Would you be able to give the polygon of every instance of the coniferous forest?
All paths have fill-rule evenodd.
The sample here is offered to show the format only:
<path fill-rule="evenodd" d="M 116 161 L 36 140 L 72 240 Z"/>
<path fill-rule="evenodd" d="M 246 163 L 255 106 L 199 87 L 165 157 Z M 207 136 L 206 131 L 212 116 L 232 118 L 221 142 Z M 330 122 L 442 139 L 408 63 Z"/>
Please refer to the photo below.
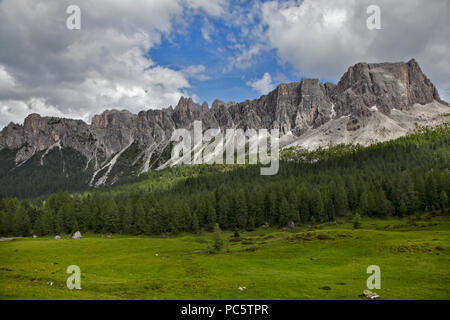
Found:
<path fill-rule="evenodd" d="M 137 182 L 108 189 L 89 190 L 75 194 L 64 192 L 52 194 L 49 198 L 21 200 L 14 198 L 4 198 L 0 200 L 0 235 L 26 236 L 71 233 L 79 230 L 83 232 L 159 235 L 186 232 L 213 231 L 216 223 L 223 229 L 234 230 L 249 230 L 266 225 L 281 227 L 290 225 L 323 223 L 352 217 L 356 214 L 363 216 L 379 217 L 396 216 L 401 217 L 435 211 L 448 212 L 450 188 L 450 129 L 447 125 L 434 129 L 419 128 L 414 134 L 391 141 L 372 145 L 368 147 L 340 145 L 309 152 L 292 149 L 283 151 L 279 174 L 272 176 L 261 176 L 259 166 L 236 166 L 204 165 L 173 168 L 149 173 Z"/>

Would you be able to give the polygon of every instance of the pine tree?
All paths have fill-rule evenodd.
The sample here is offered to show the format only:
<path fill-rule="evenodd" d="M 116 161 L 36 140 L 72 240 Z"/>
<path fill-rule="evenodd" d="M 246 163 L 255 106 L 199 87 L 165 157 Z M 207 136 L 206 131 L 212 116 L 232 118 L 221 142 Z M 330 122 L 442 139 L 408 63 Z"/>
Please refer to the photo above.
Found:
<path fill-rule="evenodd" d="M 298 198 L 299 206 L 298 204 L 299 209 L 299 213 L 301 221 L 304 223 L 308 222 L 310 218 L 310 211 L 309 206 L 310 208 L 308 192 L 306 188 L 304 186 L 300 189 L 300 193 Z"/>
<path fill-rule="evenodd" d="M 217 221 L 217 217 L 215 207 L 215 202 L 214 195 L 212 194 L 207 197 L 206 202 L 206 207 L 207 211 L 206 218 L 206 225 L 208 230 L 210 231 L 214 230 L 215 225 Z"/>
<path fill-rule="evenodd" d="M 442 210 L 444 210 L 448 208 L 448 197 L 445 191 L 443 190 L 440 195 L 440 200 L 441 206 L 440 206 Z"/>
<path fill-rule="evenodd" d="M 199 221 L 196 213 L 194 212 L 192 215 L 192 230 L 194 233 L 198 233 L 200 229 L 199 226 Z"/>
<path fill-rule="evenodd" d="M 148 222 L 147 224 L 148 220 L 152 221 L 152 219 L 148 219 L 146 216 L 143 204 L 143 200 L 139 199 L 136 204 L 135 210 L 136 224 L 136 228 L 138 233 L 145 234 L 149 234 L 149 230 L 156 231 L 156 226 L 154 226 L 154 224 L 150 222 L 151 226 L 149 226 Z M 151 218 L 154 215 L 150 215 Z"/>
<path fill-rule="evenodd" d="M 406 215 L 408 210 L 408 209 L 404 200 L 402 200 L 401 199 L 400 204 L 398 211 L 399 216 L 402 217 Z"/>
<path fill-rule="evenodd" d="M 360 213 L 356 213 L 352 221 L 353 227 L 355 229 L 359 229 L 361 226 L 361 218 L 359 214 Z"/>
<path fill-rule="evenodd" d="M 348 200 L 346 192 L 344 185 L 342 181 L 341 181 L 336 184 L 336 188 L 334 192 L 334 205 L 335 211 L 337 216 L 345 216 L 347 212 L 348 206 Z"/>
<path fill-rule="evenodd" d="M 265 221 L 270 223 L 273 224 L 276 220 L 278 212 L 277 207 L 278 209 L 277 196 L 276 191 L 272 189 L 269 189 L 268 193 L 266 194 L 265 201 Z"/>
<path fill-rule="evenodd" d="M 280 226 L 288 226 L 286 225 L 290 222 L 289 219 L 289 215 L 290 207 L 288 202 L 286 198 L 284 197 L 282 197 L 279 210 L 279 222 Z"/>
<path fill-rule="evenodd" d="M 54 233 L 62 234 L 66 232 L 65 225 L 64 207 L 60 207 L 56 214 L 56 219 L 55 228 L 56 232 Z"/>
<path fill-rule="evenodd" d="M 243 190 L 239 190 L 236 195 L 235 200 L 235 206 L 236 218 L 237 226 L 241 229 L 245 229 L 247 225 L 247 219 L 248 217 L 246 199 Z"/>
<path fill-rule="evenodd" d="M 186 231 L 192 231 L 192 217 L 190 209 L 188 205 L 187 204 L 183 204 L 185 205 L 182 205 L 182 212 L 183 230 Z"/>
<path fill-rule="evenodd" d="M 311 197 L 311 209 L 310 207 L 311 212 L 311 216 L 313 216 L 317 222 L 323 222 L 325 217 L 324 211 L 324 207 L 321 194 L 319 190 L 317 188 L 313 190 Z"/>
<path fill-rule="evenodd" d="M 221 237 L 221 230 L 218 224 L 216 222 L 214 229 L 214 250 L 217 252 L 221 251 L 221 250 L 223 246 L 223 241 Z"/>
<path fill-rule="evenodd" d="M 219 200 L 217 205 L 218 211 L 218 221 L 220 225 L 220 226 L 224 228 L 229 227 L 228 220 L 230 208 L 230 204 L 226 195 L 222 195 Z"/>
<path fill-rule="evenodd" d="M 130 201 L 126 201 L 126 203 L 125 203 L 119 207 L 121 224 L 123 233 L 128 234 L 132 234 L 133 232 L 133 209 L 132 205 Z"/>
<path fill-rule="evenodd" d="M 249 231 L 253 231 L 255 228 L 255 221 L 253 217 L 251 215 L 248 220 L 247 229 Z"/>
<path fill-rule="evenodd" d="M 15 234 L 18 236 L 29 236 L 31 232 L 31 223 L 28 214 L 24 205 L 20 205 L 17 209 L 15 216 L 14 222 L 14 226 Z"/>
<path fill-rule="evenodd" d="M 326 190 L 325 194 L 323 198 L 323 200 L 325 213 L 326 217 L 327 215 L 328 221 L 334 221 L 335 219 L 335 211 L 334 204 L 332 199 L 332 195 L 330 191 L 331 190 Z"/>
<path fill-rule="evenodd" d="M 0 210 L 0 236 L 4 236 L 8 234 L 7 233 L 5 226 L 6 213 L 2 210 Z"/>
<path fill-rule="evenodd" d="M 114 200 L 110 200 L 106 208 L 105 223 L 105 231 L 111 233 L 116 233 L 118 232 L 120 227 L 119 225 L 120 219 L 118 210 L 118 206 Z"/>
<path fill-rule="evenodd" d="M 348 199 L 348 207 L 352 210 L 356 209 L 358 202 L 358 195 L 355 183 L 355 178 L 354 180 L 353 176 L 350 176 L 347 181 Z"/>
<path fill-rule="evenodd" d="M 370 208 L 368 192 L 365 189 L 361 194 L 360 200 L 359 203 L 359 207 L 362 213 L 367 215 L 368 214 L 370 213 Z"/>

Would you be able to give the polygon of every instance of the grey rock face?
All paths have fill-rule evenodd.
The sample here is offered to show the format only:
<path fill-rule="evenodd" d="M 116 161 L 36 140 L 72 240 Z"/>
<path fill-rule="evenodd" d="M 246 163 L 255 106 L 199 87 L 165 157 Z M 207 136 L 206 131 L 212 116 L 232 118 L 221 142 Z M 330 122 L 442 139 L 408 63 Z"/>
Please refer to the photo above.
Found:
<path fill-rule="evenodd" d="M 416 61 L 413 59 L 407 63 L 402 62 L 396 63 L 383 63 L 375 64 L 359 63 L 354 66 L 349 68 L 337 85 L 331 92 L 331 98 L 335 103 L 337 116 L 347 115 L 352 118 L 347 129 L 354 130 L 365 125 L 365 121 L 370 115 L 369 108 L 375 107 L 382 112 L 388 114 L 394 109 L 403 110 L 408 110 L 410 106 L 417 104 L 428 104 L 435 100 L 441 102 L 439 95 L 436 89 L 429 79 L 424 75 Z"/>
<path fill-rule="evenodd" d="M 195 120 L 201 120 L 204 130 L 211 128 L 219 128 L 223 130 L 234 127 L 246 129 L 280 129 L 281 134 L 291 134 L 295 137 L 299 137 L 308 130 L 319 127 L 336 118 L 348 116 L 347 131 L 357 131 L 366 125 L 374 107 L 380 112 L 388 115 L 393 110 L 407 110 L 414 104 L 426 104 L 435 101 L 442 102 L 435 87 L 423 73 L 415 59 L 408 62 L 368 64 L 359 63 L 349 68 L 337 84 L 322 83 L 317 79 L 302 79 L 300 82 L 281 84 L 273 91 L 254 100 L 237 103 L 215 100 L 210 109 L 206 103 L 202 105 L 195 103 L 192 99 L 182 97 L 175 108 L 143 111 L 136 115 L 126 111 L 110 110 L 94 116 L 90 125 L 78 120 L 43 117 L 36 114 L 29 115 L 21 125 L 11 123 L 0 132 L 0 149 L 7 148 L 17 151 L 14 159 L 18 165 L 38 152 L 43 152 L 52 148 L 72 148 L 78 151 L 88 159 L 88 164 L 100 173 L 107 175 L 115 163 L 112 159 L 132 145 L 137 147 L 126 157 L 135 157 L 129 165 L 141 166 L 140 172 L 147 171 L 156 154 L 161 153 L 168 143 L 173 131 L 178 128 L 191 128 Z"/>

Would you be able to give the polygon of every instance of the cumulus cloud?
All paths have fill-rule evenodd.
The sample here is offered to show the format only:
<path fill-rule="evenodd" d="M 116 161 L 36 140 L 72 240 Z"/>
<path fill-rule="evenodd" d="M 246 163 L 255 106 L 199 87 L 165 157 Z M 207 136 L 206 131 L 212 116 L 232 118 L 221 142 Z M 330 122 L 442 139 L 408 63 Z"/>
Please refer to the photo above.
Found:
<path fill-rule="evenodd" d="M 253 89 L 261 94 L 266 94 L 274 89 L 275 87 L 272 81 L 271 75 L 267 72 L 266 72 L 261 79 L 256 80 L 247 82 L 247 85 L 253 88 Z"/>
<path fill-rule="evenodd" d="M 404 61 L 414 57 L 418 60 L 423 70 L 440 89 L 441 94 L 450 86 L 450 60 L 447 55 L 450 50 L 450 29 L 448 25 L 450 18 L 450 2 L 446 0 L 425 1 L 417 0 L 306 0 L 302 1 L 273 1 L 264 3 L 261 7 L 261 17 L 265 30 L 266 41 L 270 47 L 276 50 L 281 60 L 294 66 L 305 75 L 319 77 L 336 81 L 345 72 L 347 67 L 358 62 Z M 381 30 L 369 30 L 366 25 L 368 15 L 366 11 L 369 5 L 378 5 L 381 10 Z"/>
<path fill-rule="evenodd" d="M 67 30 L 66 25 L 66 8 L 74 2 L 67 0 L 2 0 L 0 4 L 0 105 L 1 114 L 0 127 L 11 121 L 19 121 L 30 112 L 38 112 L 43 114 L 78 118 L 89 120 L 93 114 L 101 112 L 106 108 L 126 108 L 135 112 L 146 108 L 165 107 L 176 104 L 181 95 L 190 88 L 189 77 L 204 78 L 203 71 L 195 68 L 179 71 L 157 65 L 148 53 L 153 47 L 161 42 L 162 37 L 174 32 L 174 24 L 183 20 L 185 12 L 198 11 L 208 15 L 219 16 L 226 6 L 225 0 L 158 0 L 146 1 L 134 0 L 124 1 L 116 0 L 76 1 L 81 9 L 81 30 Z"/>
<path fill-rule="evenodd" d="M 0 111 L 2 118 L 6 118 L 15 123 L 21 123 L 25 117 L 32 113 L 37 113 L 43 116 L 54 116 L 63 117 L 66 115 L 55 107 L 46 103 L 45 99 L 41 98 L 32 98 L 26 101 L 18 100 L 4 100 L 0 101 Z"/>

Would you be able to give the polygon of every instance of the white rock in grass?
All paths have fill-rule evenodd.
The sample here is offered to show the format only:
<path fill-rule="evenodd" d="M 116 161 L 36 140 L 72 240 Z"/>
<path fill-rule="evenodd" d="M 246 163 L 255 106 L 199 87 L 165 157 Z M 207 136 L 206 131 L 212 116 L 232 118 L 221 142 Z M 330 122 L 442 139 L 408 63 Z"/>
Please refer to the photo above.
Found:
<path fill-rule="evenodd" d="M 56 240 L 60 240 L 62 238 L 58 235 L 57 235 L 53 238 Z"/>
<path fill-rule="evenodd" d="M 74 233 L 72 237 L 72 239 L 81 239 L 82 237 L 81 233 L 78 231 Z"/>
<path fill-rule="evenodd" d="M 364 290 L 363 293 L 364 296 L 368 298 L 374 300 L 372 299 L 376 299 L 380 297 L 379 295 L 374 292 L 372 292 L 369 290 Z"/>

